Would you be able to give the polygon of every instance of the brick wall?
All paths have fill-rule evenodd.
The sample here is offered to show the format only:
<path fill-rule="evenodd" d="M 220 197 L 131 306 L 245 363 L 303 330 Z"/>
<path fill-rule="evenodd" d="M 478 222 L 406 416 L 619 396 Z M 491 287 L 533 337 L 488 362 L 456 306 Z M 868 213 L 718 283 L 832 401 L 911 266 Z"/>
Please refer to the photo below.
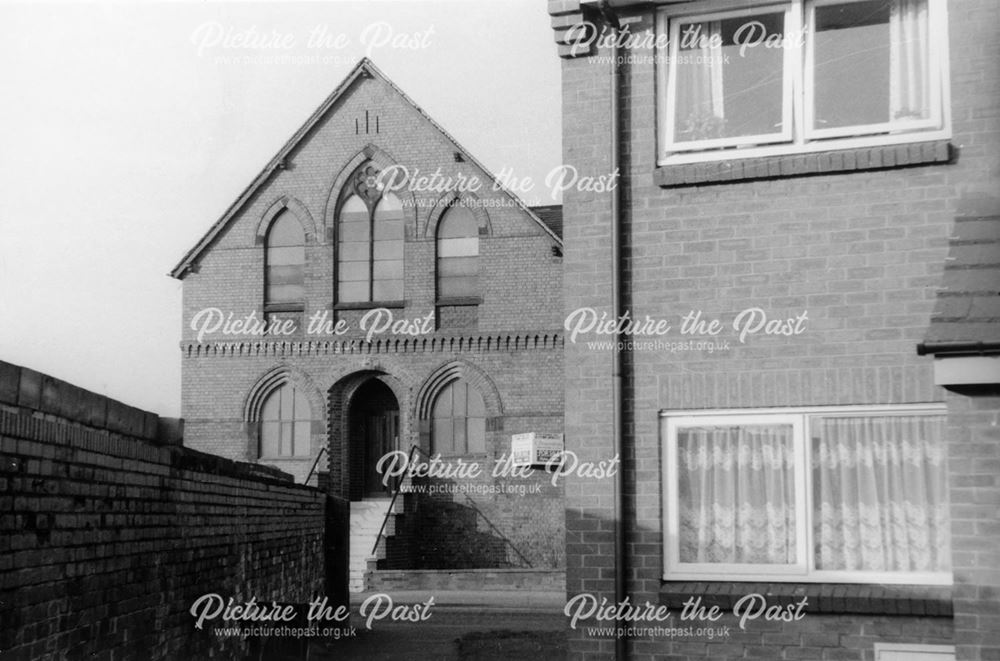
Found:
<path fill-rule="evenodd" d="M 952 550 L 954 573 L 954 621 L 957 658 L 963 661 L 984 661 L 1000 659 L 1000 518 L 997 513 L 1000 502 L 1000 401 L 1000 387 L 960 389 L 949 393 L 949 471 L 951 504 Z"/>
<path fill-rule="evenodd" d="M 0 649 L 10 661 L 70 658 L 116 659 L 241 658 L 247 643 L 196 630 L 188 610 L 198 596 L 214 592 L 229 598 L 302 603 L 324 592 L 324 493 L 292 483 L 287 475 L 262 467 L 238 463 L 156 441 L 157 417 L 29 370 L 0 362 L 0 517 L 4 533 L 0 538 Z"/>
<path fill-rule="evenodd" d="M 678 318 L 694 309 L 729 323 L 742 308 L 759 307 L 782 319 L 808 310 L 808 330 L 798 337 L 756 337 L 722 351 L 637 351 L 626 354 L 624 479 L 626 487 L 628 593 L 632 601 L 659 600 L 663 564 L 662 443 L 657 421 L 662 410 L 857 404 L 943 402 L 946 394 L 934 385 L 930 361 L 915 354 L 915 345 L 925 337 L 956 216 L 991 214 L 1000 207 L 995 189 L 1000 155 L 997 112 L 997 9 L 992 2 L 949 3 L 954 159 L 950 162 L 846 173 L 791 176 L 706 185 L 683 185 L 664 179 L 655 162 L 657 113 L 655 64 L 645 51 L 622 67 L 621 82 L 624 305 L 634 317 Z M 869 631 L 885 642 L 946 642 L 951 638 L 949 618 L 887 619 L 893 626 L 879 627 L 871 616 L 809 615 L 808 621 L 783 626 L 763 644 L 740 636 L 729 647 L 663 641 L 632 644 L 639 658 L 796 658 L 872 659 Z M 564 195 L 565 313 L 589 306 L 610 313 L 610 195 L 570 190 Z M 580 57 L 563 59 L 563 145 L 565 161 L 594 177 L 610 172 L 610 68 L 607 62 Z M 581 479 L 567 481 L 567 592 L 588 592 L 613 600 L 613 500 L 610 483 Z M 566 341 L 566 446 L 595 461 L 611 456 L 611 362 L 609 354 Z M 570 643 L 574 658 L 608 658 L 614 646 L 578 633 Z M 580 12 L 577 2 L 549 2 L 554 24 Z M 653 26 L 653 12 L 624 10 L 639 19 L 629 26 L 633 34 Z M 964 555 L 956 546 L 956 576 L 963 563 L 973 562 L 972 577 L 985 557 Z M 819 644 L 804 640 L 822 630 Z M 959 640 L 959 659 L 969 657 Z"/>

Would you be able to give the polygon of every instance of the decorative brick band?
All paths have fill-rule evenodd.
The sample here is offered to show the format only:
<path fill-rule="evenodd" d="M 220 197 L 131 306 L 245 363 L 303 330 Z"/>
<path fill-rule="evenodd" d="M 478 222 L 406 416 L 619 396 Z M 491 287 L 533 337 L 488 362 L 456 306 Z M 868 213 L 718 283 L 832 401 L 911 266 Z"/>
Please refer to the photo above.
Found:
<path fill-rule="evenodd" d="M 859 614 L 952 617 L 952 588 L 948 586 L 918 586 L 896 585 L 761 583 L 706 582 L 667 582 L 660 590 L 660 604 L 679 609 L 690 597 L 701 597 L 701 606 L 717 606 L 724 611 L 731 611 L 738 600 L 749 594 L 757 593 L 764 596 L 768 603 L 785 606 L 800 602 L 805 596 L 808 600 L 803 612 L 811 614 Z"/>
<path fill-rule="evenodd" d="M 885 169 L 954 162 L 957 158 L 958 150 L 946 140 L 839 150 L 807 154 L 793 154 L 746 158 L 740 158 L 736 152 L 733 160 L 686 164 L 657 167 L 654 173 L 654 182 L 661 187 L 673 187 L 816 175 Z"/>
<path fill-rule="evenodd" d="M 511 334 L 398 339 L 367 342 L 360 340 L 223 342 L 200 343 L 193 341 L 181 342 L 182 355 L 187 358 L 212 357 L 286 356 L 334 355 L 338 354 L 353 355 L 405 353 L 460 352 L 466 351 L 489 352 L 496 351 L 551 350 L 563 348 L 563 337 L 556 333 L 526 333 L 522 334 Z"/>

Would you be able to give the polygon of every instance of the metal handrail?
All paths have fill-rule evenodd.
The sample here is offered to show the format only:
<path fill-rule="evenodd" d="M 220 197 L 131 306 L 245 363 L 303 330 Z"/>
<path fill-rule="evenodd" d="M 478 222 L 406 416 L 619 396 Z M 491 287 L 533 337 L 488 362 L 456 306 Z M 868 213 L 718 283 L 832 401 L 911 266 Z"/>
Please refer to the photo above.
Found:
<path fill-rule="evenodd" d="M 389 518 L 393 511 L 394 505 L 399 494 L 402 483 L 405 478 L 405 470 L 404 474 L 400 475 L 394 488 L 390 503 L 382 522 L 370 555 L 375 555 L 379 544 L 381 540 Z M 417 445 L 412 445 L 407 460 L 407 467 L 412 462 L 415 452 L 422 451 Z"/>
<path fill-rule="evenodd" d="M 382 522 L 370 555 L 375 556 L 389 519 L 393 512 L 395 502 L 400 492 L 402 483 L 405 479 L 405 471 L 398 479 L 395 485 L 390 503 Z M 462 493 L 466 500 L 471 504 L 472 508 L 503 541 L 518 555 L 528 568 L 532 568 L 532 564 L 516 546 L 482 513 L 468 494 Z M 428 458 L 433 457 L 417 445 L 412 445 L 408 454 L 407 466 L 411 465 L 415 453 L 419 452 Z"/>
<path fill-rule="evenodd" d="M 323 445 L 317 455 L 304 483 L 304 484 L 308 485 L 316 469 L 320 459 L 323 455 L 323 454 L 328 452 L 327 447 Z"/>

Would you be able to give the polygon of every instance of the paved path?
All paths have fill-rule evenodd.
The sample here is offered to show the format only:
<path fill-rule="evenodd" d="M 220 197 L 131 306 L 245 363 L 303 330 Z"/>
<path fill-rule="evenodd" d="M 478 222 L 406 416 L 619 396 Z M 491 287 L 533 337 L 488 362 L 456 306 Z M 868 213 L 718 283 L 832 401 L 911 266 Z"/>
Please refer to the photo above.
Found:
<path fill-rule="evenodd" d="M 370 630 L 364 629 L 364 622 L 357 614 L 361 596 L 352 598 L 352 625 L 356 628 L 357 636 L 339 640 L 315 641 L 309 657 L 310 661 L 338 661 L 342 659 L 429 661 L 498 661 L 507 659 L 556 661 L 565 658 L 565 618 L 561 611 L 564 596 L 539 593 L 508 594 L 488 593 L 436 593 L 431 618 L 421 622 L 404 622 L 376 621 Z M 391 594 L 395 604 L 418 603 L 425 600 L 427 595 L 407 592 Z"/>

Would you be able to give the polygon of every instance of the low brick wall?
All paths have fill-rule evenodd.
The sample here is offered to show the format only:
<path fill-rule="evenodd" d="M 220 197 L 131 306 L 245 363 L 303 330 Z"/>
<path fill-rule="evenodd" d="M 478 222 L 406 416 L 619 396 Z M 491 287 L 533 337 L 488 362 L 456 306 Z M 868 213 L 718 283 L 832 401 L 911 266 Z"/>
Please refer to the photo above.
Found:
<path fill-rule="evenodd" d="M 545 569 L 469 569 L 467 570 L 373 570 L 366 577 L 366 591 L 387 592 L 409 590 L 450 591 L 472 590 L 501 591 L 542 591 L 565 592 L 565 571 Z"/>
<path fill-rule="evenodd" d="M 162 442 L 164 423 L 155 416 L 14 365 L 0 363 L 0 612 L 0 648 L 4 661 L 55 659 L 219 659 L 243 657 L 247 642 L 213 634 L 214 622 L 197 631 L 188 609 L 199 596 L 214 592 L 227 599 L 303 603 L 324 592 L 325 494 L 316 489 L 291 483 L 289 476 L 273 470 L 231 461 Z"/>

